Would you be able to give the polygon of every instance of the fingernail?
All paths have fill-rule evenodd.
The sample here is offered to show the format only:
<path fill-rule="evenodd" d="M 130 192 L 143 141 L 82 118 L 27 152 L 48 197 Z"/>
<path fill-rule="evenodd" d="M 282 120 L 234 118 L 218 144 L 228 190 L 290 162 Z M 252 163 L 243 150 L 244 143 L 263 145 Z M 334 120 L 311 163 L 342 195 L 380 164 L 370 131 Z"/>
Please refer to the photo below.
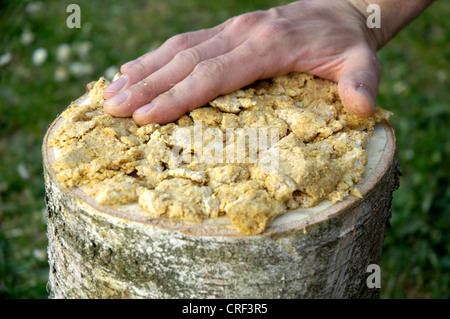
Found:
<path fill-rule="evenodd" d="M 112 106 L 114 106 L 119 105 L 123 103 L 128 99 L 129 94 L 126 90 L 125 92 L 118 94 L 111 98 L 107 100 L 106 99 L 105 105 Z"/>
<path fill-rule="evenodd" d="M 136 59 L 131 61 L 130 61 L 122 65 L 122 67 L 130 67 L 142 61 L 140 59 Z"/>
<path fill-rule="evenodd" d="M 139 114 L 143 114 L 148 112 L 153 109 L 156 105 L 156 102 L 152 102 L 150 103 L 145 105 L 135 111 L 134 113 Z"/>
<path fill-rule="evenodd" d="M 108 86 L 105 90 L 105 92 L 118 92 L 127 84 L 128 80 L 127 76 L 126 75 L 122 75 L 116 80 Z"/>
<path fill-rule="evenodd" d="M 356 87 L 356 91 L 361 94 L 365 96 L 369 101 L 371 105 L 375 108 L 376 100 L 375 96 L 371 89 L 367 86 L 366 85 L 361 83 L 360 85 Z"/>

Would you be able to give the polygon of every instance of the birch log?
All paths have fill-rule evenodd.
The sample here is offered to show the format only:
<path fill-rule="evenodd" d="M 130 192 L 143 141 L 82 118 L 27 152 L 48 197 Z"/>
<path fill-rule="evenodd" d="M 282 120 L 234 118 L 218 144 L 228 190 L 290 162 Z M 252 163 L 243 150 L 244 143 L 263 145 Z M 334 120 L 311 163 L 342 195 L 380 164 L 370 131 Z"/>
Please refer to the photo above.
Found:
<path fill-rule="evenodd" d="M 135 204 L 112 208 L 100 206 L 77 188 L 64 188 L 57 182 L 52 166 L 54 159 L 53 149 L 47 146 L 47 142 L 62 120 L 58 117 L 49 129 L 43 142 L 43 162 L 45 179 L 48 225 L 48 252 L 50 271 L 47 288 L 51 298 L 373 298 L 379 296 L 379 289 L 367 286 L 369 264 L 380 264 L 382 245 L 391 214 L 392 193 L 398 186 L 398 167 L 394 132 L 386 121 L 378 125 L 368 145 L 368 158 L 367 173 L 358 188 L 363 195 L 362 199 L 350 195 L 336 204 L 324 201 L 314 208 L 291 211 L 275 219 L 261 235 L 245 236 L 236 232 L 225 218 L 204 221 L 201 225 L 150 218 Z"/>

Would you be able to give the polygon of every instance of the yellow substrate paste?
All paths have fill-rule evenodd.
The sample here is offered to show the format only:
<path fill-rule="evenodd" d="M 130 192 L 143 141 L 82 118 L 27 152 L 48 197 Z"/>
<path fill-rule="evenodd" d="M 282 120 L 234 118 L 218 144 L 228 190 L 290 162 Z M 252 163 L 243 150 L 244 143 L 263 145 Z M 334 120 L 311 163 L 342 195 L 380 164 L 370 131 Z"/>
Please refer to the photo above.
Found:
<path fill-rule="evenodd" d="M 55 148 L 57 156 L 54 165 L 58 181 L 68 187 L 82 187 L 87 196 L 93 196 L 100 205 L 119 205 L 137 201 L 150 217 L 180 219 L 196 222 L 226 214 L 239 232 L 252 235 L 261 233 L 272 219 L 288 210 L 300 207 L 310 207 L 325 199 L 336 202 L 349 195 L 361 196 L 355 185 L 361 181 L 367 160 L 365 146 L 376 124 L 392 114 L 378 107 L 371 118 L 363 119 L 350 114 L 343 106 L 338 96 L 336 84 L 304 73 L 293 73 L 288 75 L 256 82 L 250 86 L 218 98 L 201 108 L 192 111 L 175 122 L 166 125 L 150 124 L 138 127 L 131 118 L 114 118 L 103 110 L 103 91 L 108 83 L 103 77 L 89 88 L 89 101 L 81 105 L 73 104 L 62 114 L 64 121 L 52 137 L 48 145 Z"/>

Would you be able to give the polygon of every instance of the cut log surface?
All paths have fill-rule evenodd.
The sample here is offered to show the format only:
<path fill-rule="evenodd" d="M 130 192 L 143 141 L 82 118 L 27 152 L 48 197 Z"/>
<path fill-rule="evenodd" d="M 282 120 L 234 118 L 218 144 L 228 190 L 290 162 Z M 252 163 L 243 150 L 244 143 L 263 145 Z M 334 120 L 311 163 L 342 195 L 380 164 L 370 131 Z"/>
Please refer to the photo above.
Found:
<path fill-rule="evenodd" d="M 326 201 L 307 209 L 296 209 L 274 219 L 264 232 L 256 236 L 246 236 L 236 232 L 226 217 L 194 224 L 181 221 L 149 218 L 136 203 L 114 207 L 100 206 L 78 188 L 65 188 L 57 182 L 53 168 L 54 150 L 48 147 L 48 140 L 64 119 L 58 117 L 46 133 L 43 145 L 43 161 L 45 181 L 48 224 L 48 252 L 50 271 L 47 288 L 51 298 L 373 298 L 379 296 L 379 289 L 367 287 L 367 279 L 371 273 L 366 270 L 370 264 L 380 264 L 382 245 L 391 214 L 392 193 L 398 186 L 398 167 L 394 131 L 386 121 L 378 124 L 367 146 L 368 162 L 364 179 L 358 186 L 363 198 L 348 196 L 336 204 Z"/>

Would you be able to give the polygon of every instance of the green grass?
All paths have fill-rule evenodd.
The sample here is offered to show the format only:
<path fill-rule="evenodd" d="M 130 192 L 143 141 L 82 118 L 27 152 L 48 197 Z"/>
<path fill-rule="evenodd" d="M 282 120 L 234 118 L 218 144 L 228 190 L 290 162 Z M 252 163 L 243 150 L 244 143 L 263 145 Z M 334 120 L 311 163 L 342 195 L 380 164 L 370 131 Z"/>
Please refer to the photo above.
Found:
<path fill-rule="evenodd" d="M 388 231 L 384 248 L 382 268 L 385 286 L 383 292 L 385 297 L 428 298 L 450 298 L 450 237 L 449 233 L 450 213 L 450 166 L 447 161 L 450 157 L 450 76 L 449 72 L 450 50 L 450 7 L 441 1 L 437 1 L 415 21 L 388 44 L 379 54 L 384 70 L 378 103 L 394 112 L 391 122 L 395 129 L 399 148 L 399 158 L 402 172 L 401 187 L 394 195 L 392 228 Z"/>
<path fill-rule="evenodd" d="M 81 8 L 81 29 L 66 28 L 66 6 L 74 1 L 44 1 L 40 2 L 12 1 L 0 4 L 0 56 L 10 52 L 13 59 L 0 68 L 0 298 L 47 298 L 45 289 L 48 273 L 44 194 L 42 170 L 41 143 L 48 126 L 67 105 L 81 94 L 85 84 L 101 76 L 111 67 L 116 67 L 158 46 L 167 38 L 178 33 L 213 26 L 237 14 L 288 2 L 271 0 L 259 1 L 242 0 L 224 1 L 116 1 L 77 1 Z M 382 261 L 382 298 L 450 298 L 450 237 L 449 232 L 450 210 L 449 164 L 450 150 L 449 64 L 450 58 L 450 7 L 443 1 L 438 1 L 379 52 L 384 72 L 377 103 L 394 112 L 391 122 L 396 131 L 402 173 L 401 186 L 394 194 L 392 226 L 387 232 Z M 34 66 L 31 57 L 37 48 L 45 48 L 49 55 L 41 66 Z M 68 43 L 71 49 L 69 60 L 62 62 L 57 59 L 58 45 Z M 68 71 L 66 80 L 55 80 L 56 69 Z M 75 62 L 85 66 L 85 73 L 77 73 Z"/>

